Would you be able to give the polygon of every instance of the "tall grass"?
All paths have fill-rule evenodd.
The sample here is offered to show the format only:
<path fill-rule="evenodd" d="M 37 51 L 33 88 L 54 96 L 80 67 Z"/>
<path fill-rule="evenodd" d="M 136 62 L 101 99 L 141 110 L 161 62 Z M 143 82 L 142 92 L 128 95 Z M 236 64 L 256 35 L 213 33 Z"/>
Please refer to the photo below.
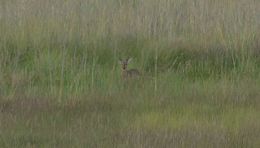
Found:
<path fill-rule="evenodd" d="M 49 87 L 56 84 L 60 89 L 61 94 L 67 83 L 74 83 L 76 74 L 80 82 L 86 81 L 91 84 L 89 87 L 93 88 L 95 77 L 99 67 L 101 71 L 106 69 L 109 71 L 117 69 L 117 61 L 118 57 L 132 56 L 144 71 L 151 72 L 158 68 L 158 71 L 185 69 L 184 67 L 191 64 L 193 68 L 187 68 L 191 76 L 198 75 L 208 76 L 216 73 L 220 74 L 235 69 L 239 71 L 249 71 L 258 67 L 259 41 L 259 2 L 255 0 L 246 1 L 242 0 L 236 1 L 232 0 L 215 2 L 203 0 L 185 1 L 156 0 L 148 1 L 122 1 L 118 0 L 106 1 L 102 0 L 74 1 L 69 0 L 64 2 L 59 0 L 39 1 L 30 0 L 16 1 L 17 0 L 7 1 L 1 0 L 1 31 L 1 63 L 2 75 L 7 71 L 21 78 L 22 72 L 26 77 L 31 74 L 31 86 L 37 85 Z"/>
<path fill-rule="evenodd" d="M 258 117 L 260 105 L 259 99 L 260 77 L 260 0 L 254 0 L 106 0 L 0 0 L 0 132 L 0 147 L 241 147 L 259 147 L 260 121 Z M 119 57 L 133 57 L 133 62 L 128 66 L 138 68 L 145 77 L 143 81 L 123 83 L 120 78 L 120 68 L 118 62 Z"/>

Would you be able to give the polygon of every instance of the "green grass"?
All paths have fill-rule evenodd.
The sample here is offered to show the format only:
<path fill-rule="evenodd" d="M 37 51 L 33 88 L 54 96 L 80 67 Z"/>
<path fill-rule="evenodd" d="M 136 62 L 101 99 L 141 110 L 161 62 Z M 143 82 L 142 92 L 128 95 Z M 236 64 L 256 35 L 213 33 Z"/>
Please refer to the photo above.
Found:
<path fill-rule="evenodd" d="M 258 148 L 260 144 L 260 57 L 259 10 L 260 4 L 258 0 L 221 0 L 217 1 L 199 0 L 152 0 L 148 1 L 140 0 L 123 1 L 119 0 L 69 0 L 65 1 L 61 0 L 27 0 L 23 1 L 17 0 L 0 0 L 0 147 L 114 147 L 124 148 L 141 147 L 153 148 L 162 147 L 243 147 Z M 143 75 L 142 79 L 124 82 L 121 78 L 121 71 L 118 58 L 132 57 L 133 61 L 128 67 L 139 69 Z"/>
<path fill-rule="evenodd" d="M 134 88 L 127 88 L 112 92 L 89 93 L 84 96 L 80 97 L 69 98 L 61 103 L 55 101 L 56 98 L 42 98 L 38 97 L 24 98 L 19 96 L 15 99 L 5 101 L 1 101 L 1 136 L 1 145 L 8 147 L 20 147 L 24 146 L 45 147 L 70 147 L 74 146 L 79 147 L 159 147 L 162 145 L 169 147 L 173 146 L 182 147 L 258 147 L 259 143 L 260 122 L 259 117 L 259 83 L 247 85 L 250 81 L 233 82 L 228 80 L 218 80 L 199 82 L 193 82 L 182 80 L 178 82 L 172 83 L 171 88 L 164 86 L 158 87 L 157 96 L 156 98 L 152 92 L 150 86 L 146 86 L 141 90 L 133 90 Z"/>

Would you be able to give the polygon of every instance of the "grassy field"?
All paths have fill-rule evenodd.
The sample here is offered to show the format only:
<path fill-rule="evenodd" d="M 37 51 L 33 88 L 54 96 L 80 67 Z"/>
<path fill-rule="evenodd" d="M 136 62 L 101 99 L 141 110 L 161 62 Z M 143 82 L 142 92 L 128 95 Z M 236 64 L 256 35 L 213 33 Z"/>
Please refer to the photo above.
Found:
<path fill-rule="evenodd" d="M 105 0 L 0 0 L 0 147 L 9 148 L 31 147 L 44 148 L 49 147 L 148 148 L 170 147 L 197 148 L 260 148 L 260 8 L 260 0 L 254 0 Z M 129 68 L 138 68 L 144 76 L 139 80 L 122 81 L 120 67 L 118 59 L 127 57 L 134 58 Z"/>

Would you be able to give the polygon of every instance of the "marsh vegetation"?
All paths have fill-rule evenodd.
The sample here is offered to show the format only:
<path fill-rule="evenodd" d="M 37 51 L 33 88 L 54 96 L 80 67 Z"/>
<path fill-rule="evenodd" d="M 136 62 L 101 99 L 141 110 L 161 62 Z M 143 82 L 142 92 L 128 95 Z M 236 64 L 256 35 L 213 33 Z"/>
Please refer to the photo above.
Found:
<path fill-rule="evenodd" d="M 254 0 L 138 0 L 27 0 L 0 0 L 0 147 L 126 147 L 130 148 L 137 147 L 155 148 L 160 147 L 235 147 L 260 147 L 260 14 L 260 0 Z M 121 76 L 121 71 L 118 58 L 133 57 L 133 61 L 127 67 L 139 69 L 143 75 L 148 76 L 144 80 L 127 83 L 122 83 Z"/>

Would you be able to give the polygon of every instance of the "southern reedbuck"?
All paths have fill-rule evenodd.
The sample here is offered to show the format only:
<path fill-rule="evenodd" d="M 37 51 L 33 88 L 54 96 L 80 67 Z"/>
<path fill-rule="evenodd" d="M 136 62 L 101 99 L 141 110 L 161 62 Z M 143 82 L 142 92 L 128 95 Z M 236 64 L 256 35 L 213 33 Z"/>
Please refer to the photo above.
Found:
<path fill-rule="evenodd" d="M 141 74 L 140 73 L 137 69 L 129 69 L 128 71 L 127 67 L 130 61 L 132 61 L 132 58 L 128 58 L 123 60 L 123 59 L 120 58 L 119 61 L 121 65 L 122 78 L 125 79 L 132 78 L 136 78 L 140 77 Z"/>

